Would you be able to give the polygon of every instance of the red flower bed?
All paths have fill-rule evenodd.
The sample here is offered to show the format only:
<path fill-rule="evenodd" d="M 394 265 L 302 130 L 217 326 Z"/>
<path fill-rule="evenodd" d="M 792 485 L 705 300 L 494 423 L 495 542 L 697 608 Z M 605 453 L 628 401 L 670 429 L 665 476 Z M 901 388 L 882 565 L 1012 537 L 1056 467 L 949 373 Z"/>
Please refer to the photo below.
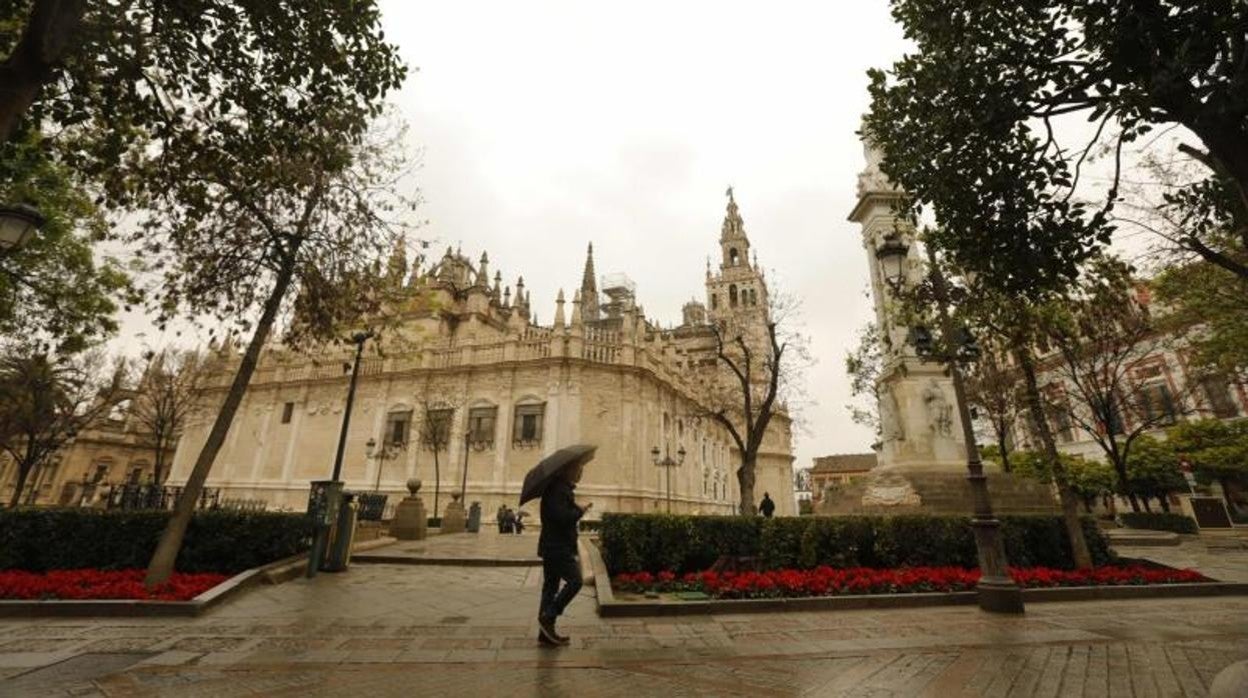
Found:
<path fill-rule="evenodd" d="M 17 571 L 0 571 L 0 599 L 17 600 L 59 599 L 63 600 L 104 599 L 120 599 L 178 601 L 189 600 L 226 580 L 226 575 L 210 573 L 196 574 L 176 573 L 165 583 L 148 592 L 143 583 L 146 572 L 140 569 L 109 571 L 93 569 L 57 570 L 40 573 Z"/>
<path fill-rule="evenodd" d="M 980 576 L 980 570 L 955 567 L 923 567 L 894 569 L 846 568 L 819 567 L 811 570 L 792 570 L 688 573 L 678 578 L 673 572 L 620 574 L 613 577 L 613 585 L 622 591 L 649 592 L 699 591 L 716 598 L 764 598 L 838 595 L 969 591 L 974 588 Z M 1121 567 L 1105 566 L 1087 570 L 1061 570 L 1045 568 L 1010 568 L 1010 576 L 1023 587 L 1134 585 L 1201 582 L 1207 579 L 1194 570 L 1157 569 L 1140 566 Z"/>

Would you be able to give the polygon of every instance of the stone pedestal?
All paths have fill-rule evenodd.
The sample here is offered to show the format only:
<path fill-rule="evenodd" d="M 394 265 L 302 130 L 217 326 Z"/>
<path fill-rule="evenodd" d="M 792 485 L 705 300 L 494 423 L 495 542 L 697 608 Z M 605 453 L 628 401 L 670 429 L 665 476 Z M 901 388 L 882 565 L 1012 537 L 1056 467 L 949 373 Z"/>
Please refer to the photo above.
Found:
<path fill-rule="evenodd" d="M 407 482 L 410 495 L 402 500 L 396 508 L 395 515 L 390 527 L 390 535 L 399 540 L 424 540 L 427 536 L 427 514 L 422 500 L 417 495 L 422 483 L 419 479 L 412 479 Z"/>
<path fill-rule="evenodd" d="M 453 502 L 448 505 L 443 513 L 440 532 L 443 534 L 462 533 L 466 531 L 466 513 L 463 503 L 459 501 L 459 493 L 452 493 Z"/>
<path fill-rule="evenodd" d="M 817 515 L 893 515 L 925 513 L 936 514 L 970 515 L 974 508 L 970 484 L 966 479 L 966 469 L 940 469 L 899 466 L 877 466 L 864 478 L 839 489 L 826 492 L 816 510 Z M 1051 487 L 1047 483 L 990 469 L 986 474 L 994 514 L 1060 514 L 1060 508 Z"/>

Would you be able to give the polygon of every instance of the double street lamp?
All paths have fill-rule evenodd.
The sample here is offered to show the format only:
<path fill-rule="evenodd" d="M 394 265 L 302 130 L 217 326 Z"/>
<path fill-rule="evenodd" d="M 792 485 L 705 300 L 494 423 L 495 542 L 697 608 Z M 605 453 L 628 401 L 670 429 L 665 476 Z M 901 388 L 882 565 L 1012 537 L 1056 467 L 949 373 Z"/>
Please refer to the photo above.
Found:
<path fill-rule="evenodd" d="M 380 482 L 385 462 L 396 458 L 405 450 L 406 444 L 399 442 L 384 442 L 379 451 L 377 448 L 377 442 L 375 438 L 370 438 L 366 443 L 366 457 L 369 459 L 375 459 L 378 461 L 374 492 L 380 492 Z"/>
<path fill-rule="evenodd" d="M 656 467 L 660 467 L 666 469 L 666 509 L 667 513 L 671 514 L 671 472 L 673 468 L 678 467 L 683 464 L 687 453 L 682 444 L 677 451 L 677 459 L 673 460 L 669 455 L 663 455 L 658 446 L 656 444 L 651 450 L 652 461 Z"/>
<path fill-rule="evenodd" d="M 968 472 L 967 479 L 971 488 L 973 507 L 971 523 L 976 544 L 981 575 L 977 588 L 979 605 L 982 610 L 1005 613 L 1022 613 L 1024 609 L 1021 589 L 1009 576 L 999 520 L 994 515 L 970 415 L 960 363 L 976 360 L 980 353 L 972 335 L 965 327 L 956 326 L 949 312 L 950 290 L 946 280 L 937 264 L 933 247 L 927 246 L 929 266 L 928 281 L 936 311 L 940 338 L 934 337 L 928 328 L 920 326 L 912 327 L 908 338 L 922 361 L 938 361 L 945 365 L 952 382 L 965 445 Z M 897 292 L 905 280 L 905 264 L 909 250 L 904 241 L 894 236 L 884 241 L 876 253 L 887 283 Z"/>

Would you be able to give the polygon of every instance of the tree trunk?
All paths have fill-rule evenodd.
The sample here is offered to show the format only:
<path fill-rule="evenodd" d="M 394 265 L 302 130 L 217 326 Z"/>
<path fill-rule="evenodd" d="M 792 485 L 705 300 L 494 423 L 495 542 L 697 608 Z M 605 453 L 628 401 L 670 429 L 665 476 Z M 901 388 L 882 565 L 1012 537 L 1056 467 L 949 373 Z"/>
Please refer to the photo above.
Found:
<path fill-rule="evenodd" d="M 433 516 L 438 519 L 439 516 L 440 475 L 440 468 L 438 454 L 438 448 L 435 444 L 434 449 L 435 481 L 434 486 L 435 494 Z"/>
<path fill-rule="evenodd" d="M 1219 121 L 1198 118 L 1183 120 L 1184 125 L 1191 129 L 1203 142 L 1213 160 L 1222 167 L 1223 173 L 1230 178 L 1237 194 L 1242 214 L 1236 217 L 1240 226 L 1241 239 L 1248 247 L 1248 234 L 1242 226 L 1248 224 L 1248 135 L 1242 127 L 1242 120 L 1226 119 Z M 1240 279 L 1248 278 L 1243 271 L 1243 266 L 1234 267 L 1211 260 L 1236 274 Z"/>
<path fill-rule="evenodd" d="M 1146 513 L 1153 513 L 1150 504 L 1150 497 L 1146 495 L 1141 497 L 1142 501 L 1143 507 Z"/>
<path fill-rule="evenodd" d="M 260 352 L 271 331 L 284 297 L 293 279 L 296 249 L 291 251 L 284 260 L 262 314 L 224 402 L 175 507 L 174 513 L 165 528 L 148 567 L 145 584 L 149 589 L 168 580 L 174 569 L 175 562 L 204 484 L 224 441 L 257 364 Z"/>
<path fill-rule="evenodd" d="M 997 430 L 997 443 L 1000 455 L 1003 472 L 1008 473 L 1012 472 L 1009 460 L 1007 445 L 1007 439 L 1004 430 Z"/>
<path fill-rule="evenodd" d="M 1230 486 L 1230 479 L 1225 477 L 1219 477 L 1218 481 L 1221 486 L 1223 497 L 1230 513 L 1234 514 L 1238 514 L 1238 509 L 1232 494 L 1232 490 Z"/>
<path fill-rule="evenodd" d="M 1168 494 L 1163 494 L 1159 499 L 1160 504 L 1162 509 L 1164 513 L 1170 513 L 1171 511 L 1170 505 L 1168 499 Z"/>
<path fill-rule="evenodd" d="M 84 13 L 87 0 L 36 0 L 32 7 L 20 40 L 8 57 L 0 66 L 0 142 L 7 142 L 12 139 L 25 114 L 37 97 L 42 86 L 54 79 L 56 70 L 61 63 Z"/>
<path fill-rule="evenodd" d="M 754 501 L 755 469 L 756 457 L 748 456 L 743 459 L 741 467 L 737 470 L 737 475 L 740 491 L 739 513 L 744 516 L 752 516 L 757 515 L 757 507 Z"/>
<path fill-rule="evenodd" d="M 1128 493 L 1127 496 L 1128 501 L 1131 506 L 1134 513 L 1140 513 L 1140 507 L 1139 502 L 1137 496 L 1133 493 Z"/>
<path fill-rule="evenodd" d="M 14 491 L 8 506 L 11 510 L 20 504 L 20 499 L 24 491 L 25 485 L 32 469 L 28 467 L 23 468 L 18 463 L 17 474 L 17 479 Z"/>
<path fill-rule="evenodd" d="M 153 485 L 158 486 L 161 484 L 162 480 L 161 476 L 163 468 L 163 457 L 164 449 L 158 440 L 156 451 L 154 455 L 153 472 Z"/>
<path fill-rule="evenodd" d="M 1043 444 L 1043 451 L 1050 463 L 1054 482 L 1058 488 L 1063 517 L 1076 567 L 1080 569 L 1088 569 L 1094 566 L 1085 538 L 1078 510 L 1077 497 L 1072 490 L 1041 404 L 1034 359 L 1028 347 L 1016 343 L 1013 349 L 1025 379 L 1025 397 L 1028 410 Z"/>

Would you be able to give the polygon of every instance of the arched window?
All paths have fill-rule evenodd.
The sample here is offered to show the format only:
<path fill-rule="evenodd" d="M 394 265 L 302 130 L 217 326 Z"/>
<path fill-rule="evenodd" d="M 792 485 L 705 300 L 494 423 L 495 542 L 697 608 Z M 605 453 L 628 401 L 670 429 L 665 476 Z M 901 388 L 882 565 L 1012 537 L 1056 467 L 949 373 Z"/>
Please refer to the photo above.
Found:
<path fill-rule="evenodd" d="M 711 307 L 713 311 L 718 308 L 718 294 L 711 294 Z"/>
<path fill-rule="evenodd" d="M 737 286 L 734 284 L 730 285 L 729 292 L 729 301 L 730 307 L 736 307 L 738 303 L 738 291 Z"/>
<path fill-rule="evenodd" d="M 729 258 L 730 266 L 738 266 L 739 254 L 736 248 L 729 248 Z"/>

